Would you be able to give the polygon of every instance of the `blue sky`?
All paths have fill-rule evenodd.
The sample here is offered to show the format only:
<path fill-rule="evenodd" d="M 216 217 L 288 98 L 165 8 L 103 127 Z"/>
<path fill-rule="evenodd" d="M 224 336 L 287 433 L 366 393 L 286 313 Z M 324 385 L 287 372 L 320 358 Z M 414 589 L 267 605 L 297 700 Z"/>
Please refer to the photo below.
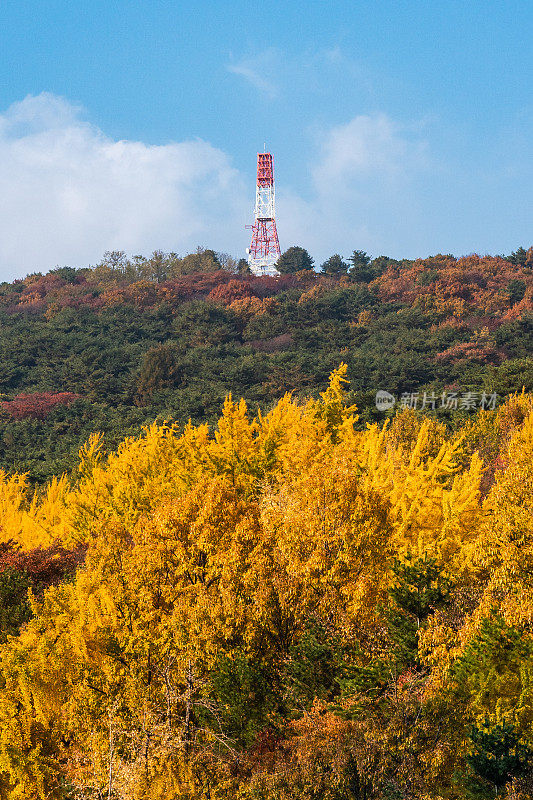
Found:
<path fill-rule="evenodd" d="M 532 49 L 533 3 L 525 1 L 404 0 L 277 2 L 136 1 L 3 0 L 0 4 L 0 277 L 12 277 L 62 264 L 95 263 L 106 248 L 146 253 L 157 247 L 184 253 L 200 244 L 242 256 L 253 206 L 255 155 L 265 141 L 275 156 L 279 230 L 282 249 L 296 243 L 307 247 L 319 263 L 332 253 L 363 249 L 375 255 L 416 257 L 438 252 L 507 252 L 532 242 L 533 135 Z"/>

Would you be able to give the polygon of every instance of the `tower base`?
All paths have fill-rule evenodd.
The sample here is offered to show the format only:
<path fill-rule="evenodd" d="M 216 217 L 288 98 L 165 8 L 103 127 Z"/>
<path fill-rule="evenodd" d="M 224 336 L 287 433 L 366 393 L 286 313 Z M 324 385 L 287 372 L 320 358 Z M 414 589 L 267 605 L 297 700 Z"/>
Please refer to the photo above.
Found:
<path fill-rule="evenodd" d="M 278 277 L 281 275 L 274 265 L 256 264 L 249 262 L 249 268 L 253 275 L 259 277 L 263 276 L 274 277 Z"/>

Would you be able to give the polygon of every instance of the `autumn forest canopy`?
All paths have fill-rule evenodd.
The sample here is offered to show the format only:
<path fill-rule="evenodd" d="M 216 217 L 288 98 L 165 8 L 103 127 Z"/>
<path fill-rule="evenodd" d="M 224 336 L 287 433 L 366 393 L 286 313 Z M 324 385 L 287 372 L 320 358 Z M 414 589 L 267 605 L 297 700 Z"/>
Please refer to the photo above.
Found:
<path fill-rule="evenodd" d="M 498 797 L 519 800 L 533 797 L 533 249 L 520 248 L 509 256 L 438 256 L 412 261 L 370 256 L 356 249 L 348 259 L 335 254 L 317 269 L 304 248 L 291 248 L 280 259 L 280 278 L 253 277 L 242 261 L 205 249 L 184 257 L 156 252 L 149 259 L 108 252 L 95 268 L 60 268 L 0 286 L 0 384 L 0 800 L 480 800 Z M 494 407 L 421 407 L 411 398 L 444 393 L 498 396 Z M 389 410 L 375 408 L 378 388 L 399 398 Z"/>
<path fill-rule="evenodd" d="M 399 400 L 403 393 L 496 392 L 500 399 L 522 389 L 533 390 L 532 334 L 533 282 L 533 249 L 520 248 L 507 257 L 439 256 L 413 261 L 370 256 L 356 249 L 346 260 L 336 253 L 316 268 L 305 248 L 293 247 L 281 256 L 279 279 L 250 276 L 245 262 L 203 248 L 182 258 L 157 251 L 150 257 L 127 257 L 121 252 L 107 253 L 95 268 L 77 269 L 63 267 L 0 286 L 0 416 L 0 469 L 27 473 L 32 484 L 43 484 L 54 475 L 74 470 L 78 450 L 94 430 L 103 432 L 106 448 L 116 448 L 125 435 L 140 433 L 142 425 L 157 420 L 215 422 L 227 392 L 246 399 L 252 409 L 268 411 L 286 390 L 298 397 L 315 396 L 341 361 L 347 364 L 353 402 L 359 406 L 360 425 L 385 419 L 375 408 L 375 391 L 388 390 Z M 440 416 L 453 426 L 461 416 L 441 409 Z"/>

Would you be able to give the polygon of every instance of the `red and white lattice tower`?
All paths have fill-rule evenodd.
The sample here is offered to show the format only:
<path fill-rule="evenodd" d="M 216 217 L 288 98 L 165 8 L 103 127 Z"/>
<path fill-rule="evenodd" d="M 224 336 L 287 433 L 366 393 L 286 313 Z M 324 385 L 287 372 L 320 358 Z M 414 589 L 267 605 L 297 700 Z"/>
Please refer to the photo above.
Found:
<path fill-rule="evenodd" d="M 251 272 L 256 275 L 268 275 L 275 276 L 280 275 L 275 266 L 280 254 L 280 249 L 275 219 L 275 196 L 273 158 L 270 153 L 263 152 L 257 155 L 257 179 L 255 213 L 255 223 L 251 226 L 252 232 L 252 238 L 250 247 L 247 251 L 248 255 L 248 262 Z"/>

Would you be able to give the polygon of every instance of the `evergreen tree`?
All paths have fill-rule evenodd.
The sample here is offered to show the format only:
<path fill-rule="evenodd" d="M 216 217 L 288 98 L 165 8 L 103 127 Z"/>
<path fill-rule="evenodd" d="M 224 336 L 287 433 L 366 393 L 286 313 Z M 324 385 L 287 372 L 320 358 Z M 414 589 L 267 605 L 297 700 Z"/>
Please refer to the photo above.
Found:
<path fill-rule="evenodd" d="M 521 301 L 525 295 L 526 289 L 526 284 L 523 280 L 519 279 L 513 279 L 508 286 L 509 298 L 511 306 Z"/>
<path fill-rule="evenodd" d="M 400 663 L 406 666 L 418 664 L 418 633 L 421 626 L 433 611 L 446 599 L 448 591 L 447 581 L 443 576 L 443 568 L 426 555 L 421 559 L 414 559 L 408 556 L 405 562 L 396 559 L 393 566 L 395 581 L 389 590 L 389 596 L 393 602 L 387 613 L 389 633 L 393 643 L 396 657 Z"/>
<path fill-rule="evenodd" d="M 517 266 L 532 268 L 533 266 L 533 245 L 527 249 L 520 247 L 504 259 Z"/>
<path fill-rule="evenodd" d="M 342 275 L 347 273 L 348 266 L 339 254 L 334 254 L 321 265 L 321 271 L 326 274 L 334 276 Z"/>
<path fill-rule="evenodd" d="M 492 725 L 486 719 L 483 725 L 478 726 L 474 725 L 470 735 L 471 751 L 466 760 L 468 765 L 476 775 L 490 784 L 496 789 L 497 794 L 512 778 L 521 776 L 525 773 L 533 758 L 533 750 L 520 741 L 520 735 L 512 723 L 504 721 L 500 724 Z"/>
<path fill-rule="evenodd" d="M 350 276 L 356 280 L 362 282 L 369 282 L 374 276 L 370 266 L 371 259 L 365 251 L 359 250 L 354 250 L 348 260 L 351 265 L 349 272 Z"/>
<path fill-rule="evenodd" d="M 31 583 L 26 572 L 8 568 L 0 572 L 0 643 L 4 643 L 7 635 L 17 635 L 22 624 L 31 617 L 30 606 L 27 595 Z"/>
<path fill-rule="evenodd" d="M 313 270 L 314 261 L 306 249 L 298 246 L 292 246 L 281 255 L 276 265 L 279 272 L 285 274 L 295 273 L 304 270 Z"/>
<path fill-rule="evenodd" d="M 167 345 L 160 345 L 146 352 L 144 357 L 138 381 L 137 390 L 138 397 L 140 402 L 144 403 L 148 402 L 154 392 L 172 385 L 175 381 L 177 373 L 174 351 L 172 347 Z"/>

